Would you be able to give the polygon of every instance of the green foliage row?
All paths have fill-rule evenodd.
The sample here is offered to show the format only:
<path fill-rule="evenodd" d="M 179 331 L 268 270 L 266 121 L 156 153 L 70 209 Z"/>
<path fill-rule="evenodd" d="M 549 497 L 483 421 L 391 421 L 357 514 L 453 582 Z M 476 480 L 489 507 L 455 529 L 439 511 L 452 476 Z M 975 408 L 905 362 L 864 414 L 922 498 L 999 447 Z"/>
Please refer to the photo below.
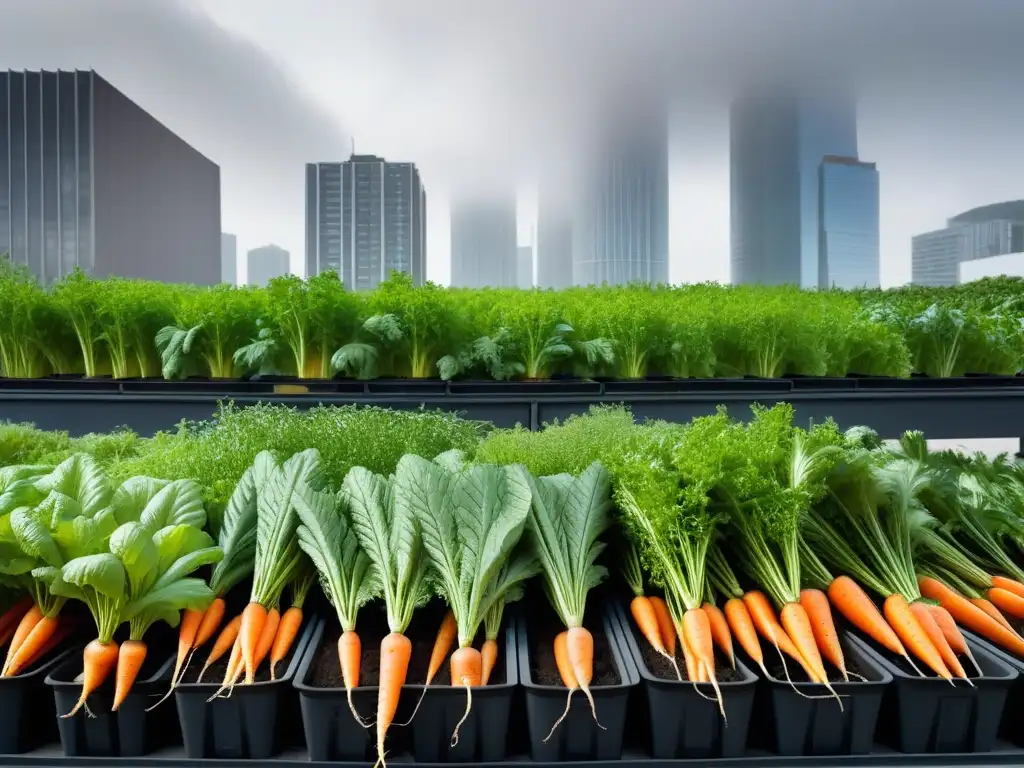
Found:
<path fill-rule="evenodd" d="M 916 372 L 944 377 L 973 373 L 1014 374 L 1024 367 L 1024 281 L 1014 278 L 989 279 L 954 288 L 932 289 L 913 287 L 882 291 L 806 291 L 791 287 L 734 287 L 709 284 L 652 287 L 644 285 L 575 288 L 561 291 L 502 289 L 448 289 L 432 284 L 415 287 L 408 276 L 398 274 L 366 294 L 347 292 L 334 272 L 305 280 L 292 276 L 275 279 L 265 288 L 222 286 L 203 288 L 110 278 L 96 281 L 79 272 L 45 290 L 23 270 L 0 262 L 0 375 L 21 379 L 64 373 L 121 378 L 242 377 L 259 373 L 312 378 L 355 377 L 542 379 L 557 375 L 635 379 L 651 376 L 697 377 L 878 375 L 904 377 Z"/>

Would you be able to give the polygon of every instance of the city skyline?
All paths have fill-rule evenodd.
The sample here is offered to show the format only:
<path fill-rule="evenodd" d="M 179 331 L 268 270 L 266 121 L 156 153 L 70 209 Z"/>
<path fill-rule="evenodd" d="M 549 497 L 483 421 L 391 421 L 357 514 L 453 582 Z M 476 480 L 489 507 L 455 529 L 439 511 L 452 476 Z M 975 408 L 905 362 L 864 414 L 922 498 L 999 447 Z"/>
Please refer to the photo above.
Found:
<path fill-rule="evenodd" d="M 253 286 L 266 286 L 271 279 L 283 276 L 290 273 L 290 253 L 285 249 L 273 243 L 248 250 L 246 259 L 247 269 L 247 277 L 246 284 Z"/>

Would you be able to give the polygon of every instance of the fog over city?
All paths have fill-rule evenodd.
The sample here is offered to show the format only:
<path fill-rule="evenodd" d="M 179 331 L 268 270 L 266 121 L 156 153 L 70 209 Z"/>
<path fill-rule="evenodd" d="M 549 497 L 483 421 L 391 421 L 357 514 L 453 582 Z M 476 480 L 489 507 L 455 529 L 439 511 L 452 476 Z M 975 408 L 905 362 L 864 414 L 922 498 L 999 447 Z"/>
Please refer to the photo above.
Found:
<path fill-rule="evenodd" d="M 754 77 L 785 82 L 815 80 L 832 88 L 851 83 L 859 94 L 859 155 L 876 164 L 881 178 L 881 283 L 891 286 L 910 279 L 910 235 L 943 226 L 946 218 L 974 206 L 1023 196 L 1024 145 L 1017 138 L 1024 111 L 1016 81 L 1024 66 L 1024 1 L 1008 0 L 569 0 L 430 0 L 18 0 L 0 4 L 0 65 L 18 69 L 93 68 L 222 168 L 223 229 L 239 235 L 239 250 L 274 241 L 291 251 L 293 269 L 301 269 L 303 249 L 303 163 L 347 158 L 354 142 L 357 151 L 417 163 L 428 191 L 428 277 L 443 282 L 448 279 L 448 199 L 479 185 L 516 185 L 520 190 L 520 241 L 529 241 L 535 183 L 553 183 L 580 164 L 603 126 L 631 110 L 636 98 L 662 94 L 671 99 L 671 277 L 674 281 L 729 280 L 728 102 L 736 88 Z"/>

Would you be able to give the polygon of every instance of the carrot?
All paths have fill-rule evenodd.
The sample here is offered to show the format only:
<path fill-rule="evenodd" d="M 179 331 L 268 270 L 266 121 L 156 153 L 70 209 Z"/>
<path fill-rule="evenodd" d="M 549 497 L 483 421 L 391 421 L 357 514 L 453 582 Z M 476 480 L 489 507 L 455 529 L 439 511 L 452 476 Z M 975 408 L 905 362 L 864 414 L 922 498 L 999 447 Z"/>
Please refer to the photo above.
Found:
<path fill-rule="evenodd" d="M 938 652 L 951 674 L 960 678 L 967 679 L 967 675 L 955 653 L 943 634 L 928 605 L 919 601 L 910 604 L 910 608 L 922 628 Z"/>
<path fill-rule="evenodd" d="M 743 599 L 753 623 L 759 633 L 769 640 L 780 654 L 784 653 L 799 663 L 804 669 L 810 679 L 815 680 L 815 674 L 778 621 L 774 611 L 766 596 L 760 591 L 750 591 L 744 594 Z"/>
<path fill-rule="evenodd" d="M 698 674 L 702 670 L 713 687 L 723 719 L 725 718 L 724 704 L 715 671 L 714 645 L 712 628 L 707 612 L 700 608 L 686 610 L 683 616 L 684 641 L 691 650 L 698 668 Z"/>
<path fill-rule="evenodd" d="M 26 613 L 30 610 L 34 603 L 33 599 L 29 596 L 25 596 L 6 611 L 0 617 L 0 645 L 3 645 L 13 632 Z"/>
<path fill-rule="evenodd" d="M 556 667 L 564 685 L 571 691 L 579 687 L 568 654 L 568 631 L 562 631 L 555 637 L 554 644 L 554 651 Z"/>
<path fill-rule="evenodd" d="M 681 627 L 680 631 L 681 643 L 684 657 L 684 661 L 688 680 L 692 682 L 702 682 L 699 665 L 689 646 L 682 635 L 683 631 Z"/>
<path fill-rule="evenodd" d="M 360 724 L 365 724 L 362 717 L 356 711 L 352 697 L 354 689 L 359 686 L 361 661 L 361 641 L 359 635 L 353 630 L 345 630 L 340 636 L 338 642 L 338 652 L 340 668 L 350 710 Z"/>
<path fill-rule="evenodd" d="M 407 721 L 400 726 L 403 727 L 409 725 L 415 717 L 426 694 L 427 689 L 440 670 L 457 637 L 457 622 L 454 613 L 449 609 L 443 618 L 436 635 L 423 688 L 411 715 Z"/>
<path fill-rule="evenodd" d="M 756 630 L 746 605 L 741 598 L 735 597 L 727 601 L 724 608 L 724 613 L 729 623 L 732 633 L 748 656 L 759 666 L 766 677 L 768 676 Z"/>
<path fill-rule="evenodd" d="M 996 608 L 987 598 L 972 598 L 968 601 L 977 606 L 1007 629 L 1015 634 L 1019 634 L 1013 627 L 998 608 Z"/>
<path fill-rule="evenodd" d="M 676 640 L 677 634 L 667 605 L 664 599 L 658 596 L 651 596 L 648 598 L 655 613 L 658 623 L 663 644 L 669 655 L 675 658 L 676 644 Z"/>
<path fill-rule="evenodd" d="M 845 682 L 849 680 L 849 675 L 846 669 L 843 650 L 834 623 L 828 598 L 823 591 L 816 589 L 803 589 L 800 594 L 800 603 L 804 608 L 810 621 L 815 640 L 822 657 L 839 670 Z"/>
<path fill-rule="evenodd" d="M 303 619 L 303 608 L 292 605 L 281 617 L 274 640 L 270 656 L 270 672 L 271 680 L 276 680 L 276 667 L 285 657 L 291 649 L 300 630 Z"/>
<path fill-rule="evenodd" d="M 711 632 L 714 642 L 728 658 L 731 668 L 735 669 L 736 665 L 732 638 L 728 623 L 722 611 L 716 606 L 709 602 L 702 605 L 702 610 L 707 614 Z"/>
<path fill-rule="evenodd" d="M 197 610 L 185 610 L 182 615 L 179 632 L 176 661 L 171 680 L 171 689 L 176 685 L 190 651 L 195 647 L 198 632 L 204 618 L 204 612 Z"/>
<path fill-rule="evenodd" d="M 581 626 L 568 628 L 567 641 L 567 650 L 570 663 L 579 686 L 589 701 L 594 719 L 597 720 L 596 707 L 592 694 L 589 687 L 593 674 L 594 639 L 590 631 Z"/>
<path fill-rule="evenodd" d="M 797 602 L 790 602 L 783 605 L 780 615 L 782 625 L 801 655 L 813 672 L 811 679 L 831 689 L 808 614 L 802 605 Z"/>
<path fill-rule="evenodd" d="M 85 648 L 83 654 L 83 679 L 81 695 L 77 702 L 70 712 L 61 716 L 67 719 L 75 715 L 86 703 L 88 696 L 97 690 L 115 669 L 118 663 L 119 652 L 118 644 L 114 642 L 103 643 L 94 638 Z"/>
<path fill-rule="evenodd" d="M 412 650 L 411 641 L 403 634 L 391 632 L 381 641 L 380 660 L 380 671 L 376 722 L 377 732 L 377 764 L 384 765 L 385 752 L 384 748 L 386 734 L 392 723 L 398 706 L 402 687 L 405 683 Z"/>
<path fill-rule="evenodd" d="M 236 642 L 242 619 L 240 614 L 230 621 L 221 632 L 202 669 L 196 681 L 200 682 L 208 668 L 214 664 L 222 657 L 232 649 Z"/>
<path fill-rule="evenodd" d="M 928 604 L 928 608 L 945 639 L 954 653 L 967 656 L 977 666 L 972 653 L 963 635 L 948 611 L 940 605 Z"/>
<path fill-rule="evenodd" d="M 12 666 L 8 671 L 8 677 L 14 677 L 27 671 L 35 664 L 43 659 L 66 638 L 70 634 L 74 624 L 65 620 L 60 620 L 56 631 L 51 635 L 50 639 L 38 648 L 36 653 L 25 660 L 21 666 Z"/>
<path fill-rule="evenodd" d="M 929 577 L 921 577 L 918 581 L 921 592 L 925 597 L 938 601 L 950 614 L 957 623 L 968 629 L 976 632 L 1019 656 L 1024 659 L 1024 639 L 977 605 L 968 600 L 937 580 Z"/>
<path fill-rule="evenodd" d="M 456 725 L 451 740 L 451 746 L 457 746 L 459 739 L 459 730 L 469 715 L 472 707 L 472 687 L 481 685 L 482 675 L 482 653 L 476 649 L 469 646 L 458 648 L 452 655 L 450 663 L 451 681 L 452 686 L 463 686 L 467 693 L 467 702 L 463 716 Z"/>
<path fill-rule="evenodd" d="M 1002 576 L 992 576 L 991 579 L 993 587 L 1004 589 L 1017 595 L 1024 598 L 1024 584 L 1014 579 Z"/>
<path fill-rule="evenodd" d="M 902 642 L 871 599 L 857 583 L 847 576 L 839 576 L 833 580 L 828 589 L 828 595 L 832 605 L 853 625 L 883 647 L 895 654 L 903 657 L 916 670 L 916 666 L 910 657 Z"/>
<path fill-rule="evenodd" d="M 217 597 L 212 601 L 210 605 L 203 614 L 202 619 L 195 636 L 193 647 L 197 649 L 202 647 L 210 640 L 220 627 L 226 611 L 226 605 L 225 600 L 221 597 Z"/>
<path fill-rule="evenodd" d="M 1024 598 L 1017 594 L 1006 589 L 996 587 L 988 590 L 987 595 L 988 599 L 1002 612 L 1016 619 L 1024 619 Z"/>
<path fill-rule="evenodd" d="M 660 654 L 667 655 L 667 651 L 663 642 L 656 612 L 649 598 L 639 594 L 633 598 L 630 604 L 631 614 L 638 628 L 651 646 Z"/>
<path fill-rule="evenodd" d="M 482 666 L 481 685 L 486 686 L 497 662 L 498 650 L 497 640 L 489 638 L 484 641 L 481 648 Z"/>
<path fill-rule="evenodd" d="M 124 701 L 131 689 L 145 660 L 147 652 L 147 646 L 143 641 L 130 639 L 121 644 L 116 665 L 116 675 L 115 690 L 112 711 L 116 711 Z"/>
<path fill-rule="evenodd" d="M 272 608 L 267 613 L 266 620 L 264 624 L 255 651 L 254 660 L 253 675 L 257 672 L 259 667 L 268 656 L 274 643 L 281 621 L 281 616 L 277 608 Z M 247 677 L 245 682 L 249 683 L 252 682 Z"/>
<path fill-rule="evenodd" d="M 262 633 L 267 620 L 268 608 L 257 602 L 249 602 L 243 610 L 239 636 L 246 680 L 247 683 L 253 683 L 256 669 L 256 656 Z"/>
<path fill-rule="evenodd" d="M 6 676 L 7 670 L 12 660 L 20 647 L 37 623 L 41 620 L 43 615 L 41 610 L 38 605 L 33 604 L 19 622 L 16 630 L 9 646 L 7 655 L 2 670 L 0 670 L 0 676 Z"/>
<path fill-rule="evenodd" d="M 952 681 L 952 676 L 942 657 L 926 632 L 921 626 L 904 597 L 897 592 L 886 598 L 883 609 L 886 619 L 908 649 L 938 675 L 944 679 Z"/>
<path fill-rule="evenodd" d="M 57 631 L 59 624 L 59 618 L 43 616 L 35 625 L 24 639 L 11 659 L 3 676 L 13 676 L 25 668 L 32 658 L 37 656 L 42 649 Z"/>

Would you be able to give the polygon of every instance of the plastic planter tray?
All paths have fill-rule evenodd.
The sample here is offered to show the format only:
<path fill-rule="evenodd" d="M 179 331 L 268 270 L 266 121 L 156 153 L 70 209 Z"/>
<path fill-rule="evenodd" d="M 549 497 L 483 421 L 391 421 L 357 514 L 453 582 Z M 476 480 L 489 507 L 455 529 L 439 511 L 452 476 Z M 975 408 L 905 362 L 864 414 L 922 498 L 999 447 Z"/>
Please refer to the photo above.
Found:
<path fill-rule="evenodd" d="M 628 702 L 631 692 L 639 685 L 639 674 L 628 657 L 617 621 L 609 610 L 600 612 L 600 619 L 588 627 L 596 634 L 603 631 L 612 663 L 620 678 L 619 685 L 591 686 L 598 720 L 604 729 L 598 727 L 585 696 L 578 691 L 573 694 L 569 713 L 548 740 L 543 741 L 565 709 L 568 694 L 565 687 L 539 684 L 533 681 L 530 660 L 530 620 L 521 616 L 516 627 L 520 681 L 525 693 L 527 724 L 531 757 L 536 762 L 553 762 L 570 760 L 617 761 L 622 755 Z"/>
<path fill-rule="evenodd" d="M 1011 743 L 1020 746 L 1024 746 L 1024 731 L 1021 727 L 1022 717 L 1024 710 L 1024 661 L 1017 658 L 1009 652 L 972 633 L 964 632 L 965 636 L 971 640 L 973 644 L 985 649 L 1005 663 L 1018 673 L 1017 679 L 1013 681 L 1008 692 L 999 732 L 1000 737 Z"/>
<path fill-rule="evenodd" d="M 892 675 L 893 681 L 883 701 L 879 732 L 884 742 L 905 753 L 969 753 L 989 752 L 995 747 L 1000 723 L 1009 690 L 1017 678 L 1017 672 L 995 654 L 973 640 L 967 639 L 982 672 L 981 676 L 972 679 L 973 687 L 961 682 L 955 685 L 934 676 L 922 677 L 909 672 L 890 654 L 864 642 L 864 652 Z"/>
<path fill-rule="evenodd" d="M 210 675 L 218 682 L 182 683 L 175 688 L 175 696 L 186 756 L 190 758 L 245 758 L 257 760 L 267 759 L 292 736 L 300 732 L 296 707 L 290 705 L 294 697 L 292 681 L 316 624 L 314 620 L 307 619 L 294 645 L 283 674 L 277 680 L 235 685 L 230 695 L 210 700 L 219 689 L 222 675 Z"/>
<path fill-rule="evenodd" d="M 774 749 L 778 754 L 786 756 L 806 756 L 868 754 L 873 750 L 876 729 L 883 696 L 893 680 L 893 675 L 872 657 L 865 643 L 851 633 L 845 631 L 841 636 L 844 656 L 867 681 L 833 682 L 832 687 L 842 699 L 842 709 L 837 698 L 829 696 L 822 685 L 806 682 L 791 683 L 770 676 L 764 682 L 770 692 Z"/>
<path fill-rule="evenodd" d="M 178 742 L 178 730 L 172 707 L 167 703 L 149 712 L 145 710 L 168 691 L 174 661 L 162 655 L 149 654 L 131 691 L 117 712 L 112 712 L 113 696 L 113 678 L 87 699 L 88 712 L 83 708 L 71 719 L 58 716 L 71 711 L 81 694 L 82 684 L 74 681 L 83 668 L 80 654 L 70 654 L 46 677 L 45 684 L 51 688 L 56 710 L 59 735 L 64 754 L 70 757 L 133 758 L 145 755 L 155 749 Z"/>
<path fill-rule="evenodd" d="M 620 601 L 615 601 L 614 608 L 629 659 L 635 665 L 646 697 L 651 736 L 651 754 L 654 759 L 725 757 L 741 757 L 745 750 L 758 677 L 741 662 L 737 661 L 738 680 L 719 683 L 728 722 L 724 723 L 710 683 L 697 686 L 704 695 L 697 692 L 692 683 L 658 677 L 650 671 L 640 646 L 642 640 L 638 638 L 628 614 Z"/>
<path fill-rule="evenodd" d="M 505 759 L 508 728 L 513 699 L 518 681 L 515 627 L 510 621 L 504 635 L 503 662 L 505 681 L 474 689 L 470 716 L 460 729 L 458 745 L 450 747 L 453 730 L 465 712 L 466 690 L 436 683 L 430 687 L 409 729 L 394 728 L 388 732 L 388 751 L 395 754 L 401 751 L 403 731 L 411 731 L 411 754 L 418 763 L 497 762 Z M 344 689 L 312 686 L 309 681 L 327 633 L 326 622 L 320 621 L 314 631 L 295 675 L 295 687 L 298 691 L 307 746 L 311 760 L 332 761 L 343 760 L 360 761 L 375 758 L 376 732 L 374 728 L 364 728 L 355 721 L 349 707 Z M 353 705 L 364 719 L 372 720 L 379 692 L 376 686 L 362 686 L 353 691 Z M 405 685 L 397 723 L 407 719 L 423 691 L 423 685 Z"/>
<path fill-rule="evenodd" d="M 56 710 L 53 692 L 43 683 L 50 672 L 81 650 L 79 645 L 69 642 L 62 648 L 26 673 L 13 677 L 0 678 L 0 753 L 22 753 L 58 739 Z"/>

